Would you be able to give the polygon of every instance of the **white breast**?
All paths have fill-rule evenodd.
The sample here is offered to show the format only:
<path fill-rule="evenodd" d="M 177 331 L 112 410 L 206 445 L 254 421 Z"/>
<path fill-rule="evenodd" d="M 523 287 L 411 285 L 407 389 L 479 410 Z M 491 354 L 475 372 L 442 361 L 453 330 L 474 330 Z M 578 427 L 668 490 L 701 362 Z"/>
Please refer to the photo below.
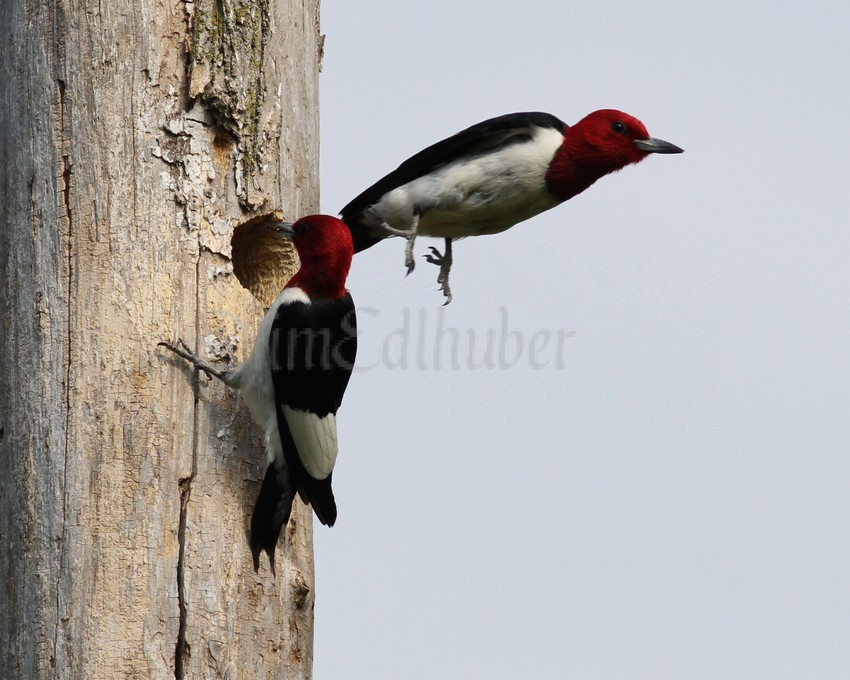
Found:
<path fill-rule="evenodd" d="M 458 237 L 497 233 L 560 203 L 547 189 L 545 178 L 550 163 L 563 140 L 562 133 L 550 128 L 538 128 L 529 141 L 509 145 L 492 152 L 454 162 L 391 191 L 367 211 L 367 218 L 377 226 L 383 221 L 398 229 L 409 229 L 415 209 L 421 214 L 418 233 L 438 237 Z"/>
<path fill-rule="evenodd" d="M 262 320 L 252 352 L 246 362 L 229 372 L 228 383 L 240 390 L 244 400 L 254 420 L 264 431 L 268 459 L 270 463 L 276 458 L 282 458 L 282 454 L 275 407 L 274 386 L 272 380 L 269 348 L 271 331 L 279 306 L 297 301 L 309 303 L 309 297 L 298 287 L 284 289 L 278 296 Z"/>

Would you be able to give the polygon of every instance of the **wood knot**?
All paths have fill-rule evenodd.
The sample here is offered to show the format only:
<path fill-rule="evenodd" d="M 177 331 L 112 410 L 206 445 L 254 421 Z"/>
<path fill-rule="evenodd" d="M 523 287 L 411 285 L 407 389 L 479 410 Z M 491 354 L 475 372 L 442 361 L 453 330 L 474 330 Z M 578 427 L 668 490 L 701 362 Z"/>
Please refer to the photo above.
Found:
<path fill-rule="evenodd" d="M 306 582 L 303 576 L 299 571 L 295 571 L 290 587 L 293 604 L 297 610 L 303 609 L 307 603 L 311 590 L 310 586 Z"/>

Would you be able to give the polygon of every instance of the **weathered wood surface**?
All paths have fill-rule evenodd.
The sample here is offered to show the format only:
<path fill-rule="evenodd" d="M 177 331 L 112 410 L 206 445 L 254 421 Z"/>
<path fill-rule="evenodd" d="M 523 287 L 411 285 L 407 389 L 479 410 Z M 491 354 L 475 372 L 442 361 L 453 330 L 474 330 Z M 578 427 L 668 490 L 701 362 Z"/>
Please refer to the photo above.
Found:
<path fill-rule="evenodd" d="M 312 659 L 313 576 L 311 516 L 299 505 L 277 557 L 278 576 L 273 579 L 265 562 L 254 575 L 245 530 L 265 463 L 260 434 L 236 395 L 195 375 L 156 348 L 156 340 L 182 337 L 206 356 L 241 360 L 252 345 L 263 307 L 233 276 L 231 236 L 236 225 L 260 213 L 279 210 L 293 219 L 318 207 L 318 71 L 321 55 L 317 0 L 278 3 L 273 0 L 141 0 L 128 4 L 78 0 L 12 0 L 0 3 L 0 30 L 7 38 L 0 57 L 0 391 L 0 676 L 14 678 L 309 678 Z M 287 252 L 276 274 L 280 286 L 292 270 L 294 258 Z"/>

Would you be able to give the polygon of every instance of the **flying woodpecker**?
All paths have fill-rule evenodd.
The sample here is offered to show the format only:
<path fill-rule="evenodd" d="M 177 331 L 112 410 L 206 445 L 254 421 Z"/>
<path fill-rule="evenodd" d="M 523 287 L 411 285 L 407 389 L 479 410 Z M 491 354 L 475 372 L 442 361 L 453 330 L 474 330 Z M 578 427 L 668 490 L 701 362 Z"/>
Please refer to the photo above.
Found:
<path fill-rule="evenodd" d="M 448 304 L 451 300 L 449 274 L 452 263 L 452 241 L 459 238 L 499 233 L 581 193 L 600 178 L 655 153 L 680 153 L 684 150 L 668 142 L 650 137 L 644 125 L 631 115 L 615 110 L 601 110 L 591 113 L 571 127 L 549 113 L 532 112 L 508 114 L 481 122 L 420 151 L 356 197 L 339 212 L 352 234 L 355 252 L 361 251 L 390 236 L 403 236 L 407 241 L 405 261 L 408 275 L 414 268 L 413 247 L 417 234 L 445 239 L 444 253 L 432 247 L 425 260 L 440 266 L 438 281 Z"/>

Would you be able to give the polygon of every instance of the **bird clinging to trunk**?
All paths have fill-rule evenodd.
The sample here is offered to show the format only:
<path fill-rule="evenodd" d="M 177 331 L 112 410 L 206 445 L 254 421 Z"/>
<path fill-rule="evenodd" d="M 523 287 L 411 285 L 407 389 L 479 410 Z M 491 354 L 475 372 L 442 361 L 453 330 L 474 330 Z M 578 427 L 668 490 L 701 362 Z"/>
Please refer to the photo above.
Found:
<path fill-rule="evenodd" d="M 252 415 L 264 432 L 268 465 L 251 519 L 250 538 L 254 569 L 258 571 L 260 551 L 266 551 L 274 574 L 274 554 L 282 527 L 287 524 L 296 492 L 311 506 L 321 523 L 332 527 L 338 515 L 331 484 L 338 449 L 336 415 L 354 366 L 357 344 L 355 307 L 345 285 L 354 250 L 349 230 L 339 219 L 325 215 L 312 215 L 291 223 L 276 222 L 268 226 L 278 234 L 292 239 L 302 266 L 280 293 L 262 321 L 251 356 L 240 366 L 220 371 L 192 354 L 181 340 L 178 346 L 159 343 L 192 363 L 197 368 L 241 391 Z"/>

